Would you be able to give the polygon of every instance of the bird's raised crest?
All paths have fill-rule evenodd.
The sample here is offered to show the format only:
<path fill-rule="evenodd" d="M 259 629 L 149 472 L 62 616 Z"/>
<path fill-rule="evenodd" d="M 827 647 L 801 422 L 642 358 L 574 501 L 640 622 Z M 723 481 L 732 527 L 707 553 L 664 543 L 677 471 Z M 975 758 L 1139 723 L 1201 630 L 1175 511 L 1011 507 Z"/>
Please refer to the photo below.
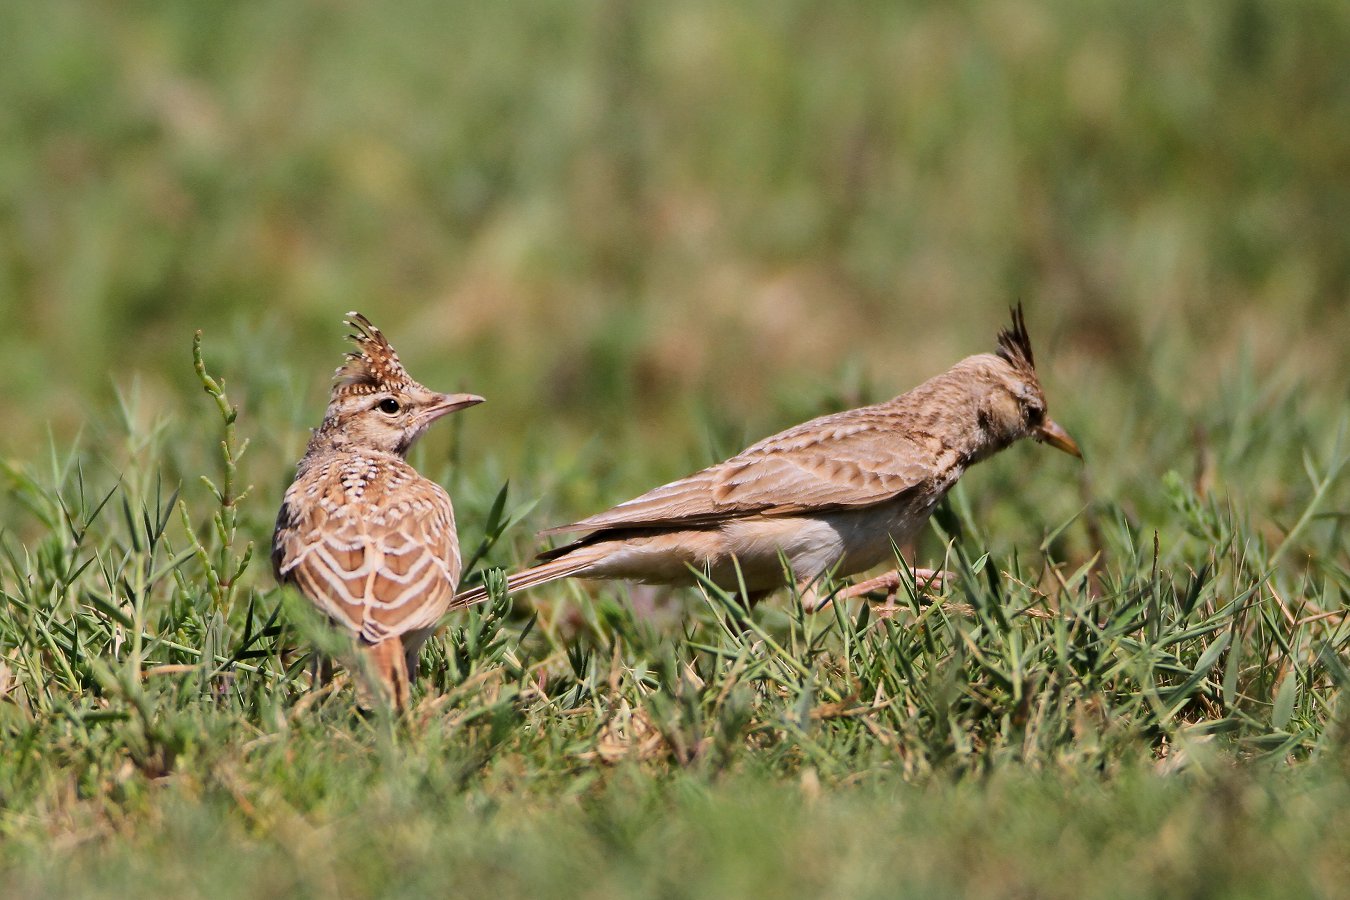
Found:
<path fill-rule="evenodd" d="M 364 316 L 357 312 L 349 312 L 346 322 L 355 332 L 347 336 L 357 348 L 347 354 L 344 363 L 336 372 L 334 378 L 334 396 L 375 393 L 381 391 L 402 390 L 416 384 L 403 367 L 396 352 L 381 332 Z"/>
<path fill-rule="evenodd" d="M 1026 327 L 1022 306 L 1020 302 L 1011 310 L 1012 325 L 999 333 L 997 354 L 1014 367 L 1029 374 L 1035 374 L 1034 357 L 1030 340 Z"/>

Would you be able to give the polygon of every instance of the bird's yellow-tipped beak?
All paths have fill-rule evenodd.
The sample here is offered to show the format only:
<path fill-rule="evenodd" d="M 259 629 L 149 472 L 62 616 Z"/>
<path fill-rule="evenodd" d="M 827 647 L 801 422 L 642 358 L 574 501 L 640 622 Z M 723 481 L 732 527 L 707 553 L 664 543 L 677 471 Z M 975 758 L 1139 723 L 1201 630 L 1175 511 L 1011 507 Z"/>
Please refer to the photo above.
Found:
<path fill-rule="evenodd" d="M 1082 459 L 1082 452 L 1070 435 L 1060 426 L 1048 418 L 1032 435 L 1038 441 L 1049 445 L 1069 454 Z"/>

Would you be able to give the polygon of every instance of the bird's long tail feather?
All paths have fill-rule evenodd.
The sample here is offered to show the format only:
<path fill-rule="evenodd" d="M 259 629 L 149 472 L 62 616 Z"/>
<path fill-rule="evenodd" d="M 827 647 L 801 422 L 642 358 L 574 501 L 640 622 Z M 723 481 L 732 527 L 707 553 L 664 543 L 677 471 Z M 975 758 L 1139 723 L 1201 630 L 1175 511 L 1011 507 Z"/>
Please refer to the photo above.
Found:
<path fill-rule="evenodd" d="M 575 551 L 565 556 L 548 561 L 508 576 L 506 583 L 507 594 L 571 576 L 581 574 L 596 561 L 591 554 Z M 450 610 L 459 609 L 485 601 L 489 596 L 488 588 L 481 585 L 456 595 L 449 605 Z"/>
<path fill-rule="evenodd" d="M 379 684 L 370 686 L 380 690 L 384 694 L 385 702 L 392 702 L 396 710 L 406 709 L 410 691 L 409 676 L 403 644 L 399 636 L 394 636 L 363 648 L 369 660 L 369 668 L 378 680 Z M 370 697 L 366 697 L 361 705 L 371 707 Z"/>

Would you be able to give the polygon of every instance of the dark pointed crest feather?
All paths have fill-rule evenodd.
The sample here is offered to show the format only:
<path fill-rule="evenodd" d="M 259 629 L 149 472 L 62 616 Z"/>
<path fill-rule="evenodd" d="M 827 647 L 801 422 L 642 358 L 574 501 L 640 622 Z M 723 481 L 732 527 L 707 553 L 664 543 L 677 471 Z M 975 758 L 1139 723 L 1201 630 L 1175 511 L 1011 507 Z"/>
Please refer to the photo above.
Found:
<path fill-rule="evenodd" d="M 1012 318 L 1011 328 L 1002 330 L 998 337 L 998 355 L 1014 367 L 1030 375 L 1035 375 L 1034 357 L 1029 336 L 1026 328 L 1022 306 L 1020 302 L 1011 310 Z"/>
<path fill-rule="evenodd" d="M 382 333 L 364 316 L 357 312 L 349 312 L 345 321 L 355 331 L 347 337 L 356 345 L 356 349 L 348 353 L 344 363 L 335 374 L 334 397 L 352 394 L 367 394 L 381 391 L 402 390 L 415 384 L 403 367 L 397 354 Z"/>

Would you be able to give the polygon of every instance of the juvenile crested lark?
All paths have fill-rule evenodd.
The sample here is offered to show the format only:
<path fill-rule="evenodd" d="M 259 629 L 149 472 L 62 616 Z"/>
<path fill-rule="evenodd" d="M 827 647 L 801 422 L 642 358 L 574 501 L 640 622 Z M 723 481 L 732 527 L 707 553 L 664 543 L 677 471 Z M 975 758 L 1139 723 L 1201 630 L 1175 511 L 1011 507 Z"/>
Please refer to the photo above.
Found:
<path fill-rule="evenodd" d="M 389 698 L 398 708 L 405 706 L 418 652 L 447 607 L 457 586 L 461 563 L 452 505 L 446 490 L 413 469 L 404 459 L 411 445 L 433 421 L 446 414 L 482 402 L 477 395 L 436 393 L 411 379 L 383 334 L 355 311 L 347 316 L 356 348 L 337 371 L 325 417 L 311 439 L 280 509 L 273 540 L 272 561 L 278 582 L 292 584 L 338 626 L 351 632 L 365 651 Z"/>
<path fill-rule="evenodd" d="M 1081 453 L 1069 434 L 1046 416 L 1046 403 L 1034 366 L 1032 349 L 1020 307 L 1013 311 L 1012 327 L 999 334 L 997 353 L 971 356 L 912 390 L 887 402 L 817 418 L 765 439 L 729 459 L 588 518 L 542 533 L 591 532 L 578 540 L 540 555 L 544 562 L 507 578 L 508 591 L 572 576 L 673 584 L 691 584 L 695 569 L 722 587 L 757 595 L 784 585 L 784 559 L 808 609 L 823 602 L 817 593 L 823 574 L 852 575 L 881 563 L 917 534 L 942 498 L 968 468 L 1027 436 L 1079 457 Z M 854 596 L 870 588 L 897 583 L 892 572 L 837 596 Z M 454 607 L 484 600 L 480 587 L 455 597 Z"/>

